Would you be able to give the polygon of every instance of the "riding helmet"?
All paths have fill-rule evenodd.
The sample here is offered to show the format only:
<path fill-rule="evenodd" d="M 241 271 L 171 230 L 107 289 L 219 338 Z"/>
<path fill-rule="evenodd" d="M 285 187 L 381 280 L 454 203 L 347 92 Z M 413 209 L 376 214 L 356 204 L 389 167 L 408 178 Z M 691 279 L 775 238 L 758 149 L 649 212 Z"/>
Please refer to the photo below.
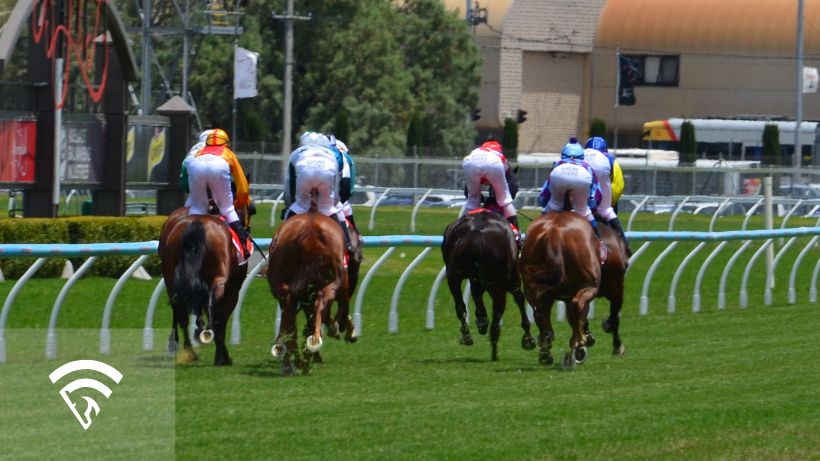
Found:
<path fill-rule="evenodd" d="M 313 145 L 325 147 L 329 147 L 329 138 L 325 135 L 321 133 L 312 131 L 305 131 L 300 137 L 300 145 L 302 146 Z"/>
<path fill-rule="evenodd" d="M 587 140 L 585 147 L 597 150 L 603 153 L 607 153 L 607 144 L 604 138 L 595 136 L 597 137 L 592 137 Z"/>
<path fill-rule="evenodd" d="M 228 134 L 223 130 L 218 128 L 214 128 L 208 136 L 205 142 L 207 146 L 224 146 L 229 144 L 229 139 Z"/>
<path fill-rule="evenodd" d="M 502 147 L 500 143 L 498 141 L 494 140 L 489 140 L 485 142 L 484 142 L 481 147 L 485 149 L 493 150 L 494 151 L 500 153 L 502 152 Z"/>
<path fill-rule="evenodd" d="M 577 159 L 584 160 L 584 150 L 579 144 L 575 143 L 567 143 L 563 148 L 561 152 L 561 159 Z"/>

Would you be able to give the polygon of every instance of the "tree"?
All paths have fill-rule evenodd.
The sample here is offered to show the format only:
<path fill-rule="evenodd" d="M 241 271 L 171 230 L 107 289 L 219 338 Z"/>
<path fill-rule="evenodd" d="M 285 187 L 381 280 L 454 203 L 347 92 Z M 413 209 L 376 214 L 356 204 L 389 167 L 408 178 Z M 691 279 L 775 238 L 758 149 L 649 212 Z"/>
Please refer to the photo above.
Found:
<path fill-rule="evenodd" d="M 681 163 L 690 164 L 694 164 L 697 158 L 697 145 L 694 125 L 687 120 L 682 123 L 681 128 L 680 141 L 679 145 L 680 153 L 680 159 Z"/>
<path fill-rule="evenodd" d="M 513 160 L 517 158 L 518 136 L 519 127 L 517 121 L 511 118 L 506 118 L 504 123 L 502 144 L 504 153 L 507 158 Z"/>
<path fill-rule="evenodd" d="M 346 143 L 349 139 L 350 135 L 350 131 L 349 118 L 347 111 L 344 109 L 340 109 L 342 110 L 338 111 L 335 118 L 333 132 L 336 137 Z"/>
<path fill-rule="evenodd" d="M 415 112 L 412 117 L 408 125 L 407 133 L 406 154 L 408 156 L 412 156 L 420 151 L 418 149 L 424 145 L 424 127 L 420 116 L 418 112 Z"/>
<path fill-rule="evenodd" d="M 779 130 L 777 125 L 773 123 L 769 123 L 764 126 L 762 138 L 762 156 L 761 160 L 764 165 L 771 165 L 776 166 L 781 164 L 781 152 L 779 138 Z"/>
<path fill-rule="evenodd" d="M 593 118 L 590 123 L 589 137 L 600 137 L 605 138 L 607 133 L 606 132 L 606 123 L 603 119 L 597 118 Z"/>

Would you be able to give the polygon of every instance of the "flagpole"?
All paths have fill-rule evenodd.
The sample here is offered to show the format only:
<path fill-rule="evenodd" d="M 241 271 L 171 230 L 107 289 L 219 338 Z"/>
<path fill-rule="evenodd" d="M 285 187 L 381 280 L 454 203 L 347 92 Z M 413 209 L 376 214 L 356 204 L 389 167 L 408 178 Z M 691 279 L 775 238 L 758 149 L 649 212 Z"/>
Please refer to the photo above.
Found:
<path fill-rule="evenodd" d="M 238 148 L 237 142 L 238 140 L 237 125 L 236 127 L 237 119 L 237 109 L 236 86 L 236 75 L 234 75 L 234 92 L 232 103 L 232 130 L 230 135 L 234 149 Z M 235 25 L 234 36 L 235 34 L 234 43 L 234 74 L 236 73 L 236 67 L 235 63 L 238 44 L 238 35 L 239 11 L 241 0 L 236 3 Z"/>
<path fill-rule="evenodd" d="M 618 113 L 620 93 L 620 76 L 621 72 L 620 65 L 620 47 L 616 47 L 616 57 L 615 61 L 616 73 L 615 71 L 616 79 L 615 91 L 614 112 L 614 133 L 613 148 L 614 150 L 618 148 Z"/>

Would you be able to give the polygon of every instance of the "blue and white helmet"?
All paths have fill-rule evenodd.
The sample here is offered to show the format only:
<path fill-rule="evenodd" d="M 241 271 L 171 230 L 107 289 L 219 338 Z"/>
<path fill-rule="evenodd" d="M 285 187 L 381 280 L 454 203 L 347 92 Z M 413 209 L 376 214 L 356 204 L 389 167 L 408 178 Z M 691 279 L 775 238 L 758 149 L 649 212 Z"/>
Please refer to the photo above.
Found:
<path fill-rule="evenodd" d="M 312 131 L 305 131 L 300 137 L 300 146 L 305 146 L 312 145 L 326 147 L 330 147 L 330 143 L 328 137 L 321 133 Z"/>
<path fill-rule="evenodd" d="M 607 153 L 608 146 L 604 138 L 595 136 L 597 137 L 592 137 L 587 140 L 585 147 L 597 150 L 603 153 Z"/>
<path fill-rule="evenodd" d="M 581 144 L 573 143 L 567 143 L 563 148 L 561 152 L 561 160 L 571 159 L 584 160 L 584 148 L 579 145 Z"/>

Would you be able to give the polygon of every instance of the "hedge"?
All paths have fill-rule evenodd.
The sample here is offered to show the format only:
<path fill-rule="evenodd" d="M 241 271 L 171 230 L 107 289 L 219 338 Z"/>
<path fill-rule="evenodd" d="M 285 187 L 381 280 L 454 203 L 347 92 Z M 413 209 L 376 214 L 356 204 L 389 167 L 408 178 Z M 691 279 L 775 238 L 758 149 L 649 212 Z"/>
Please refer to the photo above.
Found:
<path fill-rule="evenodd" d="M 47 218 L 0 219 L 0 242 L 7 243 L 94 243 L 131 242 L 157 240 L 166 216 L 132 217 L 107 217 L 81 216 L 83 217 Z M 98 258 L 89 271 L 88 275 L 118 277 L 134 262 L 135 256 L 111 256 Z M 6 278 L 18 279 L 37 258 L 0 258 L 0 268 Z M 65 260 L 51 257 L 37 273 L 36 277 L 56 277 L 61 275 Z M 151 275 L 159 275 L 161 266 L 158 256 L 153 255 L 144 263 L 144 267 Z M 83 262 L 84 258 L 69 258 L 75 269 Z"/>

